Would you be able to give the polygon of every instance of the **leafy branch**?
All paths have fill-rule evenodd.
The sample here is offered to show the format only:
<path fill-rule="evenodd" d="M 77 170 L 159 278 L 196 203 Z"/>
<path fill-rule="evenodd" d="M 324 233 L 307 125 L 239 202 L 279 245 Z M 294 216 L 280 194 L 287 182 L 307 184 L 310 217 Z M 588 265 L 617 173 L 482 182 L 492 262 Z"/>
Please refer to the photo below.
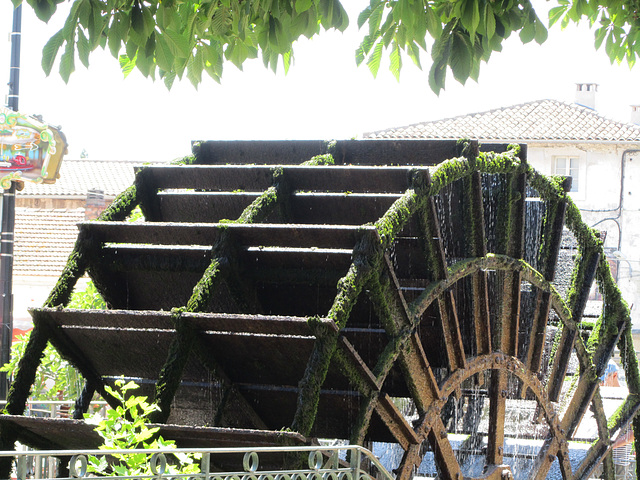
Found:
<path fill-rule="evenodd" d="M 230 62 L 241 69 L 246 60 L 261 57 L 265 66 L 275 71 L 281 62 L 286 73 L 293 62 L 293 43 L 302 36 L 310 38 L 324 30 L 335 29 L 342 31 L 348 26 L 349 20 L 340 0 L 74 0 L 63 28 L 54 35 L 44 47 L 42 65 L 46 73 L 50 73 L 60 53 L 59 73 L 66 82 L 75 68 L 76 59 L 88 67 L 90 53 L 99 47 L 106 48 L 118 59 L 125 75 L 136 68 L 145 76 L 163 79 L 169 89 L 177 78 L 187 77 L 196 88 L 201 83 L 203 71 L 219 83 L 224 64 Z M 365 35 L 356 52 L 356 64 L 366 64 L 374 76 L 378 73 L 383 55 L 388 53 L 390 71 L 399 78 L 405 56 L 421 68 L 423 54 L 430 55 L 429 85 L 436 94 L 444 88 L 447 72 L 451 71 L 456 80 L 463 83 L 470 78 L 477 80 L 482 62 L 487 62 L 493 52 L 501 50 L 504 41 L 516 32 L 523 43 L 535 41 L 541 45 L 547 38 L 547 28 L 538 16 L 530 0 L 371 0 L 358 17 L 357 24 Z M 549 26 L 560 23 L 562 27 L 585 20 L 595 29 L 595 48 L 603 46 L 610 60 L 634 65 L 640 52 L 639 0 L 555 0 L 557 5 L 550 10 Z M 48 21 L 63 0 L 27 0 L 42 20 Z M 16 5 L 23 0 L 13 0 Z"/>

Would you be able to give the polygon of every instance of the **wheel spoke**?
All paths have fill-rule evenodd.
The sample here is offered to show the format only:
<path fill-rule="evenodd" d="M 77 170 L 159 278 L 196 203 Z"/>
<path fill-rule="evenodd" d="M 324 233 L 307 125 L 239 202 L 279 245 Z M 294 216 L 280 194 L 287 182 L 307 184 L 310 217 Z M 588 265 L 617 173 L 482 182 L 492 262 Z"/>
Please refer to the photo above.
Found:
<path fill-rule="evenodd" d="M 550 201 L 547 210 L 544 224 L 543 239 L 539 261 L 541 266 L 539 270 L 547 281 L 551 282 L 554 277 L 559 254 L 562 237 L 567 203 L 566 190 L 565 195 L 554 201 Z M 531 340 L 527 353 L 526 365 L 531 372 L 539 372 L 545 340 L 545 334 L 550 308 L 550 293 L 537 290 L 535 312 L 532 317 Z"/>
<path fill-rule="evenodd" d="M 467 256 L 472 257 L 484 257 L 487 253 L 484 217 L 484 204 L 482 190 L 482 180 L 481 175 L 478 171 L 474 171 L 471 177 L 470 194 L 467 211 L 465 217 L 467 228 L 470 232 Z M 487 274 L 483 271 L 479 271 L 472 276 L 472 299 L 476 347 L 477 355 L 487 354 L 491 352 L 491 339 Z"/>
<path fill-rule="evenodd" d="M 593 283 L 600 258 L 599 253 L 595 252 L 594 253 L 582 254 L 576 267 L 577 271 L 574 276 L 574 284 L 572 284 L 572 291 L 575 292 L 573 297 L 569 299 L 572 316 L 572 320 L 581 318 L 588 299 L 588 294 Z M 568 328 L 565 324 L 563 329 L 556 356 L 553 360 L 548 383 L 550 385 L 549 392 L 550 399 L 553 401 L 558 401 L 566 373 L 570 357 L 576 338 L 577 330 Z"/>
<path fill-rule="evenodd" d="M 448 290 L 439 297 L 438 304 L 447 357 L 451 371 L 455 370 L 466 367 L 465 355 L 455 301 L 452 290 Z M 424 237 L 425 243 L 424 247 L 429 265 L 433 271 L 434 280 L 442 280 L 448 277 L 444 246 L 436 213 L 435 202 L 431 196 L 427 203 L 423 220 Z"/>
<path fill-rule="evenodd" d="M 378 398 L 377 404 L 375 409 L 378 414 L 394 437 L 405 451 L 411 446 L 422 443 L 419 437 L 400 411 L 387 394 L 381 393 Z"/>
<path fill-rule="evenodd" d="M 492 465 L 499 465 L 503 463 L 504 432 L 505 424 L 506 402 L 508 383 L 508 375 L 506 371 L 502 370 L 492 370 L 491 375 L 491 381 L 489 394 L 490 400 L 489 424 L 487 454 L 487 464 Z"/>

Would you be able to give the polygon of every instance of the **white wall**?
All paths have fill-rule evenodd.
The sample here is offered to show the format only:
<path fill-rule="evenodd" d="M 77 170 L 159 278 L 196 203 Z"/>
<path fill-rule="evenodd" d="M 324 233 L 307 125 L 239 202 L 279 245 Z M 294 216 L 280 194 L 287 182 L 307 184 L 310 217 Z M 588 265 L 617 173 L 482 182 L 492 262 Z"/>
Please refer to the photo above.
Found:
<path fill-rule="evenodd" d="M 571 194 L 572 199 L 581 210 L 583 218 L 588 225 L 607 232 L 605 247 L 612 252 L 616 250 L 615 256 L 620 260 L 618 271 L 618 283 L 625 299 L 632 308 L 631 312 L 634 330 L 640 330 L 640 152 L 624 154 L 629 145 L 564 144 L 528 144 L 528 162 L 543 174 L 554 175 L 554 156 L 577 156 L 580 160 L 580 191 Z M 623 210 L 620 215 L 618 209 L 620 202 L 622 161 L 624 155 Z M 621 247 L 618 252 L 619 238 L 619 228 L 622 232 Z"/>

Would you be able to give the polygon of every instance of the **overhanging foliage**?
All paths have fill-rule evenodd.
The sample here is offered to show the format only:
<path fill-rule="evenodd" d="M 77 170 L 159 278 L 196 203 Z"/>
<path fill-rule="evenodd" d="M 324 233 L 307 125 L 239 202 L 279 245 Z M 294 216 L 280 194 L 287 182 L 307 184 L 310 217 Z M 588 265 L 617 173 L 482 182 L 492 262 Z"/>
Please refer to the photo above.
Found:
<path fill-rule="evenodd" d="M 293 43 L 302 36 L 310 38 L 324 30 L 335 29 L 342 31 L 348 26 L 349 18 L 340 0 L 74 0 L 64 27 L 54 35 L 44 47 L 42 65 L 46 73 L 50 73 L 61 49 L 59 73 L 66 82 L 75 68 L 76 58 L 88 67 L 90 53 L 98 47 L 107 48 L 118 59 L 125 75 L 137 67 L 145 76 L 162 78 L 169 89 L 175 80 L 186 75 L 195 87 L 201 83 L 203 71 L 219 82 L 226 61 L 241 69 L 246 60 L 261 56 L 265 65 L 275 71 L 281 57 L 286 73 L 293 60 Z M 444 88 L 448 69 L 461 84 L 470 78 L 478 80 L 481 61 L 488 61 L 492 52 L 501 50 L 503 41 L 516 32 L 523 43 L 532 42 L 543 43 L 547 37 L 547 29 L 529 0 L 371 0 L 358 17 L 357 22 L 365 36 L 356 52 L 356 63 L 366 63 L 373 75 L 377 75 L 384 51 L 389 52 L 390 70 L 398 78 L 406 55 L 421 68 L 421 56 L 430 52 L 431 60 L 429 83 L 436 94 Z M 612 63 L 626 61 L 632 67 L 640 51 L 639 38 L 638 0 L 556 0 L 557 5 L 549 11 L 549 25 L 559 23 L 564 27 L 570 23 L 585 20 L 595 27 L 595 48 L 603 46 Z M 41 20 L 47 21 L 53 16 L 62 0 L 27 0 Z M 13 0 L 16 5 L 23 0 Z"/>

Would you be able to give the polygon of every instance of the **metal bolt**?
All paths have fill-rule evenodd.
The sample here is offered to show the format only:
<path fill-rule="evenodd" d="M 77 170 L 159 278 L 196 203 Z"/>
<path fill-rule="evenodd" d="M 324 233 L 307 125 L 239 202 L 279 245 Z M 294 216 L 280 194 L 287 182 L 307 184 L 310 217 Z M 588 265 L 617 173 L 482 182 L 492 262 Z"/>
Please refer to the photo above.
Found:
<path fill-rule="evenodd" d="M 506 398 L 508 394 L 507 390 L 502 390 L 501 393 L 502 398 Z"/>
<path fill-rule="evenodd" d="M 498 454 L 502 456 L 503 454 L 503 447 L 501 446 L 502 447 L 498 447 Z"/>
<path fill-rule="evenodd" d="M 550 455 L 552 454 L 548 455 L 548 460 L 549 462 L 553 462 L 555 459 L 556 458 L 555 455 Z"/>
<path fill-rule="evenodd" d="M 443 430 L 443 431 L 440 432 L 440 435 L 441 439 L 445 439 L 447 436 L 447 432 Z"/>

